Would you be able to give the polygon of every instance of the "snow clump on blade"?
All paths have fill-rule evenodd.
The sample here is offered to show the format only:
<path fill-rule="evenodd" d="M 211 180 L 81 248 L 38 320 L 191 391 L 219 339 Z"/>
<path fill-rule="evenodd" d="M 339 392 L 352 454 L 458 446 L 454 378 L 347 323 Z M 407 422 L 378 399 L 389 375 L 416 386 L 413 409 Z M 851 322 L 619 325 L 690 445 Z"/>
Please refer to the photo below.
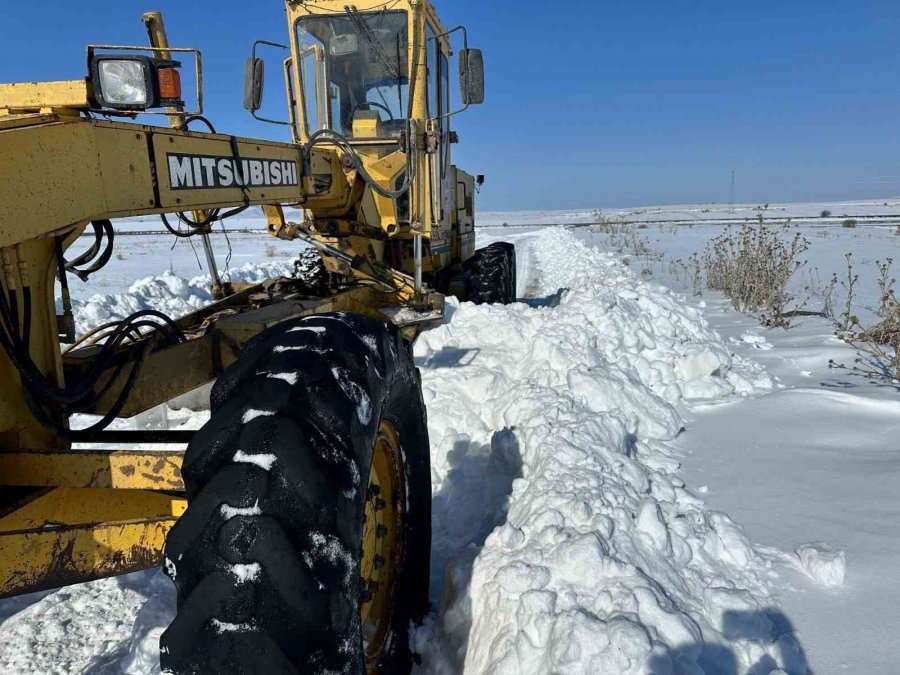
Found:
<path fill-rule="evenodd" d="M 143 278 L 133 283 L 125 293 L 104 295 L 95 295 L 84 301 L 73 298 L 72 302 L 76 320 L 76 333 L 82 334 L 105 323 L 122 320 L 138 311 L 155 310 L 173 317 L 181 317 L 215 302 L 211 292 L 211 277 L 199 276 L 189 280 L 167 271 L 161 275 Z M 291 275 L 292 265 L 286 261 L 257 264 L 248 263 L 239 268 L 231 269 L 223 277 L 233 282 L 260 283 L 270 278 Z M 61 301 L 57 298 L 58 310 L 61 314 Z"/>

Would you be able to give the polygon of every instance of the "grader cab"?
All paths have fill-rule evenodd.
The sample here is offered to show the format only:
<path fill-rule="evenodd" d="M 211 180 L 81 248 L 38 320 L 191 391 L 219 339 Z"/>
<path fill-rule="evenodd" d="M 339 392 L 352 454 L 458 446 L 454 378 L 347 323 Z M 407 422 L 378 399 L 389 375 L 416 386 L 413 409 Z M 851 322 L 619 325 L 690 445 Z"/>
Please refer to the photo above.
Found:
<path fill-rule="evenodd" d="M 291 144 L 222 134 L 203 113 L 201 52 L 170 46 L 160 14 L 144 14 L 149 47 L 91 46 L 84 80 L 0 85 L 0 557 L 0 598 L 161 566 L 178 589 L 178 614 L 161 640 L 161 666 L 172 673 L 403 673 L 411 668 L 409 627 L 427 613 L 431 499 L 427 425 L 410 341 L 442 318 L 445 294 L 481 303 L 515 300 L 515 248 L 502 242 L 475 252 L 474 194 L 482 182 L 452 165 L 453 117 L 484 98 L 482 53 L 469 47 L 465 29 L 445 30 L 428 0 L 358 0 L 354 7 L 335 0 L 286 0 L 289 35 L 285 43 L 259 41 L 247 63 L 243 105 L 258 119 L 290 127 Z M 157 214 L 172 236 L 199 239 L 205 251 L 216 302 L 192 314 L 172 318 L 152 308 L 78 335 L 69 286 L 87 281 L 113 259 L 117 220 Z M 220 270 L 210 240 L 218 223 L 261 206 L 269 235 L 296 242 L 304 274 L 253 285 L 232 284 Z M 211 420 L 198 432 L 110 430 L 113 420 L 132 417 L 212 382 Z M 264 110 L 265 50 L 281 50 L 288 109 L 282 117 Z M 192 72 L 197 91 L 183 91 L 183 76 Z M 188 445 L 186 451 L 153 450 L 166 444 Z M 460 81 L 458 102 L 451 93 L 452 79 Z"/>

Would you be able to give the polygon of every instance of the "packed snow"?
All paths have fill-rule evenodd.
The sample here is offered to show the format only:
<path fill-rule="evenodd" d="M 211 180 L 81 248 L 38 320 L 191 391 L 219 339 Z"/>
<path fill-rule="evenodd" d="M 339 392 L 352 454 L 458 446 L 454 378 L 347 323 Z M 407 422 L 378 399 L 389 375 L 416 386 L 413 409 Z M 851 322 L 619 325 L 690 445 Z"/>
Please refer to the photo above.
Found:
<path fill-rule="evenodd" d="M 900 510 L 892 478 L 900 468 L 900 406 L 895 391 L 837 376 L 826 368 L 829 358 L 847 359 L 850 348 L 829 337 L 827 321 L 811 317 L 790 331 L 766 329 L 713 294 L 695 298 L 657 262 L 653 276 L 684 295 L 648 279 L 603 237 L 583 228 L 536 227 L 591 222 L 595 213 L 488 214 L 481 222 L 532 226 L 481 230 L 480 246 L 499 238 L 517 243 L 521 302 L 506 307 L 449 302 L 445 323 L 420 337 L 415 349 L 430 419 L 433 504 L 432 614 L 413 640 L 423 658 L 418 673 L 790 673 L 891 672 L 891 640 L 900 627 L 892 601 L 900 592 L 894 571 L 900 552 Z M 149 571 L 0 602 L 0 672 L 158 674 L 158 638 L 175 614 L 174 589 L 160 570 Z M 135 236 L 125 243 L 125 260 L 97 276 L 107 295 L 90 296 L 86 287 L 72 287 L 82 331 L 147 307 L 178 315 L 211 303 L 208 277 L 189 278 L 194 253 L 181 244 L 173 251 Z M 243 235 L 231 277 L 253 281 L 290 272 L 297 247 Z M 199 392 L 132 420 L 117 421 L 116 428 L 198 428 L 209 416 Z M 712 223 L 692 228 L 657 225 L 641 231 L 655 246 L 679 255 L 699 250 L 722 228 Z M 840 231 L 819 239 L 835 251 L 816 260 L 833 267 L 842 241 L 852 241 L 869 260 L 881 254 L 892 230 Z M 727 206 L 631 210 L 634 221 L 723 218 Z M 892 203 L 827 205 L 836 215 L 900 211 Z M 793 218 L 815 217 L 824 205 L 798 205 L 781 210 Z M 240 580 L 251 580 L 258 571 L 252 565 L 233 570 Z M 255 455 L 240 460 L 266 463 L 273 456 Z M 128 274 L 147 277 L 134 284 L 123 282 Z M 323 540 L 322 554 L 340 555 Z"/>
<path fill-rule="evenodd" d="M 211 280 L 209 274 L 186 279 L 166 270 L 162 275 L 142 278 L 132 284 L 125 292 L 102 295 L 93 295 L 84 300 L 76 298 L 72 302 L 75 315 L 77 332 L 81 334 L 105 323 L 122 320 L 136 312 L 152 309 L 173 317 L 182 316 L 202 308 L 214 301 L 210 290 Z M 257 283 L 280 276 L 291 276 L 294 270 L 291 261 L 275 261 L 258 265 L 246 264 L 240 268 L 230 270 L 227 278 L 234 282 Z"/>
<path fill-rule="evenodd" d="M 441 612 L 416 641 L 426 656 L 424 673 L 574 673 L 679 672 L 699 665 L 714 673 L 732 655 L 743 672 L 762 662 L 788 666 L 780 648 L 734 628 L 734 624 L 768 622 L 764 611 L 777 576 L 771 557 L 758 552 L 739 526 L 723 514 L 710 511 L 678 476 L 678 459 L 673 443 L 684 429 L 678 406 L 757 395 L 774 386 L 761 367 L 733 356 L 696 310 L 687 308 L 676 294 L 640 279 L 611 256 L 585 246 L 566 231 L 554 229 L 522 242 L 539 277 L 539 299 L 507 307 L 455 305 L 449 323 L 422 336 L 416 346 L 429 414 L 435 499 L 432 595 Z M 567 289 L 554 306 L 543 306 L 540 297 L 554 298 L 561 287 Z M 703 650 L 703 644 L 723 645 L 723 651 Z"/>

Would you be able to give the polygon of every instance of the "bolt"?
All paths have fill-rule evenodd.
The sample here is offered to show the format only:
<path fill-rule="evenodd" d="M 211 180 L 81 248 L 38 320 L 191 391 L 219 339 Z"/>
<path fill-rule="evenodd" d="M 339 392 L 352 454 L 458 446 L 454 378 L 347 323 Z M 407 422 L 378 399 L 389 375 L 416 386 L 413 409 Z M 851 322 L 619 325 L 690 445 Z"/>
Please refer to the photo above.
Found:
<path fill-rule="evenodd" d="M 381 570 L 385 565 L 386 561 L 382 556 L 376 555 L 374 559 L 374 566 L 375 570 Z"/>
<path fill-rule="evenodd" d="M 374 502 L 374 506 L 376 511 L 380 511 L 385 509 L 387 505 L 386 501 L 380 498 L 376 498 Z"/>
<path fill-rule="evenodd" d="M 381 538 L 385 537 L 388 533 L 388 528 L 383 525 L 379 524 L 376 528 L 376 537 Z"/>

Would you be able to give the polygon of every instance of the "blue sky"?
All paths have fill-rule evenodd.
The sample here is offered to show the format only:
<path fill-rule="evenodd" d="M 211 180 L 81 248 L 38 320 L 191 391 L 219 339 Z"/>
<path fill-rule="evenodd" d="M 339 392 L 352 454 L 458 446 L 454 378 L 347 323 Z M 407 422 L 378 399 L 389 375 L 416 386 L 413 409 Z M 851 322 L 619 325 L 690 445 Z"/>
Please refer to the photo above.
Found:
<path fill-rule="evenodd" d="M 462 142 L 454 148 L 459 166 L 488 176 L 479 204 L 481 209 L 587 208 L 729 200 L 731 172 L 736 172 L 736 200 L 750 203 L 900 196 L 900 3 L 879 1 L 699 0 L 509 1 L 445 0 L 437 5 L 445 25 L 467 24 L 472 45 L 485 49 L 488 102 L 454 120 Z M 151 3 L 117 0 L 5 2 L 0 32 L 7 55 L 0 67 L 1 81 L 65 79 L 83 76 L 85 43 L 146 43 L 140 16 L 145 9 L 164 11 L 172 44 L 197 47 L 203 51 L 209 115 L 221 131 L 280 139 L 280 129 L 255 122 L 241 109 L 242 66 L 254 38 L 286 39 L 282 0 L 155 0 Z M 269 95 L 274 95 L 278 84 L 274 60 L 270 61 Z"/>

